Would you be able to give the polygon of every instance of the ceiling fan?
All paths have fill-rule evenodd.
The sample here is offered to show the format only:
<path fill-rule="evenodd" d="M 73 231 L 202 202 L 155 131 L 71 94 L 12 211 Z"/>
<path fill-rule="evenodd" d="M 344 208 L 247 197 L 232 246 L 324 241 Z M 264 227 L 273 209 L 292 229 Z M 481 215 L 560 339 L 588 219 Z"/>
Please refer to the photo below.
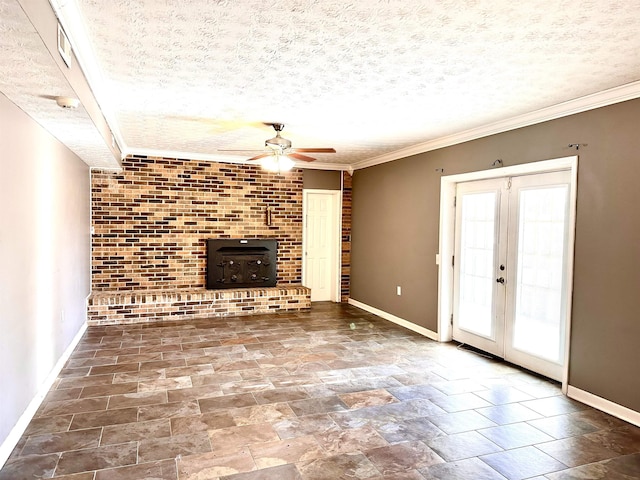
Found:
<path fill-rule="evenodd" d="M 310 162 L 315 161 L 316 159 L 302 153 L 336 153 L 335 148 L 292 148 L 292 144 L 290 140 L 282 137 L 280 132 L 284 129 L 284 124 L 278 123 L 264 123 L 265 125 L 272 126 L 276 132 L 276 136 L 265 141 L 265 147 L 272 149 L 250 158 L 245 162 L 255 162 L 260 161 L 265 168 L 280 171 L 292 169 L 294 163 L 291 158 L 303 161 Z M 218 150 L 227 152 L 236 151 L 249 151 L 247 150 Z"/>

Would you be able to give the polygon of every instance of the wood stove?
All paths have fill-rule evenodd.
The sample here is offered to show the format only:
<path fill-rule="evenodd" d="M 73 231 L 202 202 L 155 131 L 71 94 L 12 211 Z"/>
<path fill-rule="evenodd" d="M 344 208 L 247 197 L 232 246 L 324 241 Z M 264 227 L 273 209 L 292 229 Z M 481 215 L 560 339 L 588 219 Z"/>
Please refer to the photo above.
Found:
<path fill-rule="evenodd" d="M 277 241 L 273 239 L 207 239 L 207 274 L 206 289 L 222 289 L 256 287 L 271 287 L 276 285 L 277 269 Z"/>

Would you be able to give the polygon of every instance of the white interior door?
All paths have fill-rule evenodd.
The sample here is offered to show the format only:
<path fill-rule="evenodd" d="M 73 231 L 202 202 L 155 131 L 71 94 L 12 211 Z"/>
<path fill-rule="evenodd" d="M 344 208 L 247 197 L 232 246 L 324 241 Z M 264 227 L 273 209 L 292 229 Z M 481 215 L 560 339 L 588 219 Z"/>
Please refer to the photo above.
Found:
<path fill-rule="evenodd" d="M 305 190 L 304 195 L 304 223 L 303 248 L 304 252 L 303 267 L 304 285 L 311 289 L 311 301 L 337 301 L 338 283 L 337 275 L 338 243 L 339 239 L 338 230 L 339 220 L 338 216 L 339 198 L 340 191 Z"/>
<path fill-rule="evenodd" d="M 456 238 L 454 272 L 454 299 L 453 338 L 477 347 L 554 379 L 561 379 L 563 374 L 567 303 L 567 266 L 570 184 L 570 172 L 558 172 L 464 183 L 458 184 L 456 207 Z"/>

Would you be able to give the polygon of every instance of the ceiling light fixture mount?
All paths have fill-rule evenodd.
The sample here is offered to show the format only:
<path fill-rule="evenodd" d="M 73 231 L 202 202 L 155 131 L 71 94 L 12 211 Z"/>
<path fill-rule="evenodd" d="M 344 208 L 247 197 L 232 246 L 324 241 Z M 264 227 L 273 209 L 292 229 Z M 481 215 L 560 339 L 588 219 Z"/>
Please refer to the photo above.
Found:
<path fill-rule="evenodd" d="M 59 97 L 55 97 L 56 102 L 58 106 L 64 109 L 76 109 L 79 105 L 80 102 L 77 98 L 61 96 L 57 96 Z"/>
<path fill-rule="evenodd" d="M 284 124 L 278 123 L 269 123 L 266 125 L 271 125 L 276 132 L 276 136 L 272 138 L 265 141 L 265 146 L 273 149 L 282 152 L 287 149 L 291 148 L 291 141 L 285 138 L 281 137 L 280 132 L 284 129 Z"/>

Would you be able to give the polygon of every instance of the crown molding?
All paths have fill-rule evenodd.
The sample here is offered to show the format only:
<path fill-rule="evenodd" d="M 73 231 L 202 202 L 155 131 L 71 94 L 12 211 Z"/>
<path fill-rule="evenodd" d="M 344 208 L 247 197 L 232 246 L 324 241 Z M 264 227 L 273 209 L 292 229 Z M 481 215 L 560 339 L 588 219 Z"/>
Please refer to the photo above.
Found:
<path fill-rule="evenodd" d="M 234 155 L 206 154 L 202 154 L 190 152 L 153 149 L 138 148 L 130 148 L 123 153 L 123 157 L 133 156 L 135 155 L 159 158 L 171 158 L 223 163 L 246 164 L 246 159 L 240 158 Z M 350 169 L 350 165 L 316 162 L 312 163 L 296 161 L 293 168 L 306 169 L 330 170 L 347 171 Z"/>
<path fill-rule="evenodd" d="M 640 81 L 638 81 L 582 97 L 538 110 L 454 134 L 442 137 L 418 144 L 353 164 L 354 169 L 361 169 L 450 146 L 524 127 L 567 116 L 633 99 L 640 97 Z"/>

